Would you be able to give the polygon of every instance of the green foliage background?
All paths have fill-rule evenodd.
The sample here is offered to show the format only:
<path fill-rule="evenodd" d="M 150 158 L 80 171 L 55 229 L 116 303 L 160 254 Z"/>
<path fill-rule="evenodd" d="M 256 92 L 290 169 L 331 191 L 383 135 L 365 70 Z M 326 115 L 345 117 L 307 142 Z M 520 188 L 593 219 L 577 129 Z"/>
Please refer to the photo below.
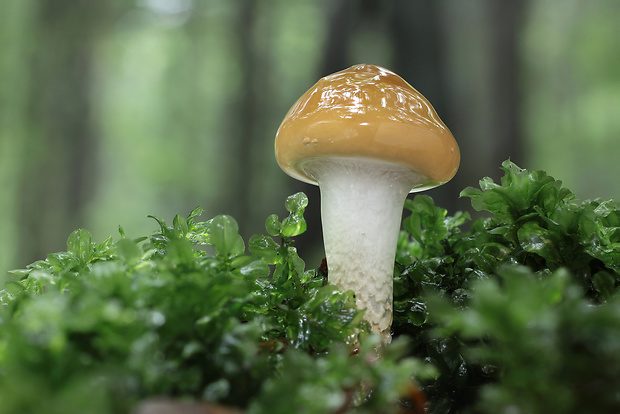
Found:
<path fill-rule="evenodd" d="M 69 233 L 77 227 L 88 228 L 97 240 L 105 238 L 120 222 L 130 235 L 147 234 L 155 227 L 143 218 L 149 213 L 167 217 L 201 204 L 209 217 L 227 213 L 237 218 L 243 237 L 259 232 L 264 215 L 277 209 L 284 196 L 302 190 L 310 194 L 317 190 L 292 183 L 275 165 L 272 150 L 274 132 L 290 105 L 322 75 L 362 61 L 394 69 L 429 98 L 460 143 L 464 161 L 454 182 L 430 194 L 451 212 L 468 206 L 456 203 L 458 191 L 485 176 L 498 177 L 497 164 L 509 157 L 523 166 L 551 171 L 583 198 L 619 196 L 619 130 L 620 89 L 617 19 L 619 4 L 616 0 L 559 0 L 498 2 L 494 0 L 401 1 L 155 0 L 97 2 L 66 0 L 24 0 L 0 2 L 0 215 L 0 275 L 61 249 Z M 299 242 L 310 251 L 320 244 L 317 208 L 309 207 L 313 224 Z M 312 263 L 319 263 L 321 253 L 310 252 Z"/>

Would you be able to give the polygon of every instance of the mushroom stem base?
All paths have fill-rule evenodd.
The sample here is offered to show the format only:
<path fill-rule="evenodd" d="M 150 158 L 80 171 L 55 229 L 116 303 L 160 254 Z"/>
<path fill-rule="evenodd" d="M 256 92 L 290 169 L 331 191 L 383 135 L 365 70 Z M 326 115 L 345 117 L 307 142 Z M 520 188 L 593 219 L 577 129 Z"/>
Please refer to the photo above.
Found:
<path fill-rule="evenodd" d="M 394 261 L 404 201 L 410 190 L 426 178 L 404 167 L 385 162 L 354 158 L 328 158 L 304 165 L 304 170 L 319 182 L 321 193 L 321 213 L 329 282 L 344 290 L 354 290 L 357 308 L 366 309 L 365 317 L 369 322 L 373 331 L 382 335 L 385 342 L 389 342 L 393 308 L 393 283 Z"/>

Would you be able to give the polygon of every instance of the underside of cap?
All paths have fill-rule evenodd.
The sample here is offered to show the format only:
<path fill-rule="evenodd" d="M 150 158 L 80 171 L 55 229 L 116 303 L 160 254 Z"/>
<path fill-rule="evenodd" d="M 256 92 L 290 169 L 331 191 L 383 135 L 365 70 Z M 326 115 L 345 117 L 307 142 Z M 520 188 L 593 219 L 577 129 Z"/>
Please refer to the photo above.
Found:
<path fill-rule="evenodd" d="M 295 103 L 278 129 L 275 144 L 276 157 L 281 168 L 288 174 L 303 181 L 317 183 L 314 179 L 306 174 L 301 167 L 305 160 L 329 157 L 356 157 L 374 159 L 395 163 L 411 169 L 428 178 L 429 183 L 441 184 L 450 180 L 457 171 L 460 159 L 458 145 L 429 102 L 417 91 L 396 74 L 385 69 L 371 65 L 357 65 L 321 79 Z"/>

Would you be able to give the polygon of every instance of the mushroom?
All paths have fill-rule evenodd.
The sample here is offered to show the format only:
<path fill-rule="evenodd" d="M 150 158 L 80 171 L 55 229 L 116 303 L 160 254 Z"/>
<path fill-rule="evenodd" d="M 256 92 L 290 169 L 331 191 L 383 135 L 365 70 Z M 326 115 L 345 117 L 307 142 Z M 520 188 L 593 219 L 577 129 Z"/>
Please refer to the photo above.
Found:
<path fill-rule="evenodd" d="M 395 254 L 404 202 L 408 193 L 421 191 L 446 183 L 456 174 L 460 159 L 459 148 L 451 133 L 439 118 L 431 104 L 417 91 L 395 73 L 374 65 L 363 64 L 354 66 L 321 79 L 294 104 L 285 117 L 276 134 L 275 151 L 278 164 L 288 175 L 301 181 L 320 186 L 322 223 L 329 282 L 344 290 L 354 290 L 358 309 L 366 309 L 365 317 L 374 332 L 381 334 L 386 343 L 391 340 L 390 331 L 393 310 L 393 278 Z"/>

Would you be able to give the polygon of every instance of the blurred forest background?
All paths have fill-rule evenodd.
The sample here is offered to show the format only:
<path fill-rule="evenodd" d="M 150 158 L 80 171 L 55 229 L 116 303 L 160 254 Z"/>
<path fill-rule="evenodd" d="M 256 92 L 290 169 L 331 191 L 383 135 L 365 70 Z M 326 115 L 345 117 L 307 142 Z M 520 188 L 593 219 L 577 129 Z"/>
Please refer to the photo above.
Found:
<path fill-rule="evenodd" d="M 264 220 L 270 213 L 284 214 L 284 197 L 300 190 L 309 194 L 308 231 L 298 242 L 308 266 L 317 267 L 322 256 L 318 188 L 296 182 L 279 170 L 273 155 L 274 134 L 288 109 L 320 77 L 358 63 L 373 63 L 394 70 L 428 98 L 456 138 L 462 151 L 461 169 L 452 182 L 427 193 L 452 213 L 470 204 L 457 198 L 460 190 L 485 176 L 500 177 L 499 164 L 509 157 L 522 167 L 547 170 L 583 198 L 620 196 L 620 1 L 616 0 L 167 0 L 0 0 L 0 282 L 9 268 L 21 267 L 53 251 L 66 250 L 66 237 L 78 226 L 90 230 L 98 243 L 122 226 L 129 237 L 145 235 L 157 228 L 148 213 L 171 221 L 175 213 L 186 214 L 198 205 L 205 207 L 204 219 L 223 213 L 235 216 L 245 237 L 264 230 Z"/>

